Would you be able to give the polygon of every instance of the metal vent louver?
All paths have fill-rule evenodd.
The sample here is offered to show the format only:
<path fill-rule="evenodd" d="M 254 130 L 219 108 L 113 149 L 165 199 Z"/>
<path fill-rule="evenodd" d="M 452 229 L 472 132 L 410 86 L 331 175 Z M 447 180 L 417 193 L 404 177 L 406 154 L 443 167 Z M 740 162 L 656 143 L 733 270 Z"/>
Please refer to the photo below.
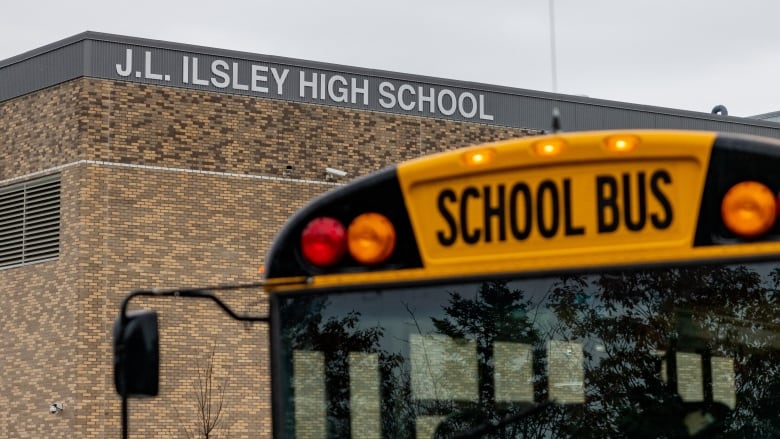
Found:
<path fill-rule="evenodd" d="M 0 189 L 0 268 L 15 266 L 57 258 L 59 254 L 60 220 L 60 175 L 54 175 Z"/>

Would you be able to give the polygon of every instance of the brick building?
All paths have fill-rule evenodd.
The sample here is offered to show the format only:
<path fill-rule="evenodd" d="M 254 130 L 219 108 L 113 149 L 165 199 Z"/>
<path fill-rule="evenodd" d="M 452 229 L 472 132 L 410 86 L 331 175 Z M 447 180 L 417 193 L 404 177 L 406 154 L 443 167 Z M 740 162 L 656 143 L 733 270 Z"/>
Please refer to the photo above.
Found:
<path fill-rule="evenodd" d="M 88 32 L 0 62 L 0 330 L 4 335 L 0 341 L 0 438 L 80 437 L 91 438 L 119 436 L 121 404 L 113 389 L 111 329 L 122 299 L 131 289 L 224 284 L 259 280 L 258 270 L 275 232 L 290 214 L 313 197 L 352 178 L 411 157 L 473 143 L 538 133 L 548 128 L 552 107 L 560 108 L 565 129 L 645 127 L 716 129 L 780 137 L 780 123 L 690 112 L 220 50 Z M 197 428 L 196 380 L 213 346 L 216 378 L 226 389 L 225 414 L 231 437 L 271 437 L 268 327 L 235 323 L 212 303 L 178 299 L 150 299 L 136 304 L 158 310 L 161 318 L 161 394 L 157 399 L 129 403 L 132 437 L 183 437 L 183 428 Z M 239 312 L 265 313 L 265 297 L 257 291 L 240 291 L 222 296 Z M 346 177 L 328 178 L 325 167 L 346 171 Z M 50 414 L 51 403 L 62 404 L 62 410 Z"/>

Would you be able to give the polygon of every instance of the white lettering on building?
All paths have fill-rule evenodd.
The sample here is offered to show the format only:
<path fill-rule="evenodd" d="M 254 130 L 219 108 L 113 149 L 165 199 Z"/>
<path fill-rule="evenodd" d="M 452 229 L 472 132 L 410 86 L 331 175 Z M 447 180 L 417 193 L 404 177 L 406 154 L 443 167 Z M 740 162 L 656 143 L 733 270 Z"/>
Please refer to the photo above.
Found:
<path fill-rule="evenodd" d="M 295 91 L 284 88 L 291 69 L 299 74 L 298 96 L 301 100 L 364 107 L 375 105 L 387 110 L 424 115 L 454 117 L 465 120 L 494 121 L 494 116 L 487 111 L 485 95 L 479 92 L 438 86 L 368 78 L 344 73 L 309 70 L 297 67 L 290 68 L 276 67 L 267 64 L 202 56 L 205 60 L 191 54 L 181 55 L 180 83 L 229 91 L 267 95 L 272 93 L 293 100 Z M 123 59 L 114 65 L 114 70 L 119 77 L 128 78 L 133 77 L 151 81 L 171 81 L 171 72 L 165 72 L 165 58 L 157 59 L 152 50 L 144 50 L 143 56 L 135 53 L 133 48 L 125 48 Z"/>
<path fill-rule="evenodd" d="M 495 117 L 487 112 L 485 104 L 485 96 L 467 91 L 457 92 L 447 88 L 438 89 L 434 87 L 425 88 L 421 86 L 415 87 L 409 83 L 404 83 L 397 87 L 392 82 L 384 81 L 379 84 L 378 92 L 380 96 L 379 105 L 387 109 L 393 109 L 397 107 L 405 111 L 411 111 L 415 110 L 420 113 L 438 114 L 449 116 L 457 114 L 466 119 L 477 119 L 487 121 L 493 121 Z"/>
<path fill-rule="evenodd" d="M 135 71 L 135 77 L 151 80 L 160 81 L 170 81 L 171 77 L 169 74 L 155 73 L 152 64 L 152 51 L 145 51 L 143 71 L 139 70 Z M 126 49 L 125 54 L 125 61 L 124 66 L 121 64 L 116 64 L 115 69 L 117 74 L 122 77 L 130 77 L 133 73 L 133 49 Z"/>
<path fill-rule="evenodd" d="M 222 60 L 214 60 L 211 65 L 211 71 L 213 76 L 211 78 L 211 82 L 215 87 L 222 88 L 227 88 L 230 83 L 229 67 L 228 63 Z"/>
<path fill-rule="evenodd" d="M 353 76 L 348 79 L 344 76 L 338 74 L 330 76 L 324 73 L 311 72 L 311 73 L 301 70 L 299 79 L 299 97 L 339 103 L 361 104 L 365 106 L 369 105 L 369 83 L 368 79 L 360 79 Z M 362 98 L 359 102 L 359 97 Z"/>

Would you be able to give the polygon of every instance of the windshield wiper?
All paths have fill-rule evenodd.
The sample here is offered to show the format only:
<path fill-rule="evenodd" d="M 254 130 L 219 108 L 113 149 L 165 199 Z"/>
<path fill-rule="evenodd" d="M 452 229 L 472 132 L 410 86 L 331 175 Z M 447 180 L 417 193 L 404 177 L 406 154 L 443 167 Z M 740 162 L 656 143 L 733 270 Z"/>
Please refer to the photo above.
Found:
<path fill-rule="evenodd" d="M 481 437 L 488 434 L 496 432 L 499 429 L 505 426 L 519 422 L 555 404 L 555 400 L 551 401 L 548 401 L 535 405 L 524 411 L 506 417 L 496 422 L 487 422 L 469 430 L 455 433 L 451 438 L 454 439 L 472 439 Z"/>

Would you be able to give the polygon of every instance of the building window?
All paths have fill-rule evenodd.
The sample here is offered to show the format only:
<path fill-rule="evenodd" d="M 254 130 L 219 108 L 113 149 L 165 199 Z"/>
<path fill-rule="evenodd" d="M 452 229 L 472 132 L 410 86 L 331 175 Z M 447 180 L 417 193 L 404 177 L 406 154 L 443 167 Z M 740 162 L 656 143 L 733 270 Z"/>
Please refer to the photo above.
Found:
<path fill-rule="evenodd" d="M 59 254 L 60 220 L 60 175 L 58 174 L 6 187 L 0 188 L 0 268 L 5 268 L 49 260 L 57 258 Z"/>

